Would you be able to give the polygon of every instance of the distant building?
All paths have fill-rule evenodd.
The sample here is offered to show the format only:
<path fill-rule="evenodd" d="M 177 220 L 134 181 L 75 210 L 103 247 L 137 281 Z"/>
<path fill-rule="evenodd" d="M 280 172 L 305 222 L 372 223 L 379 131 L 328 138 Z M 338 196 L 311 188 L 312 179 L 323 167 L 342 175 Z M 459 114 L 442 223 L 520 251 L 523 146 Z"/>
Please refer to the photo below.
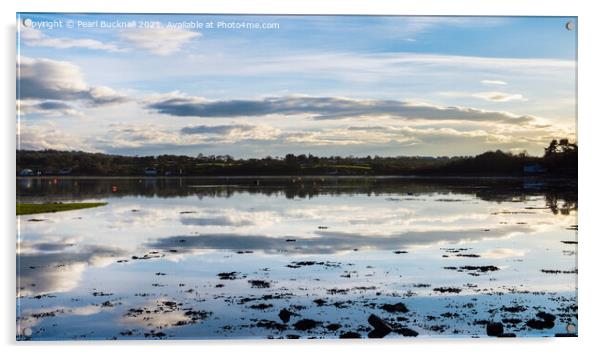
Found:
<path fill-rule="evenodd" d="M 152 176 L 156 176 L 157 174 L 157 169 L 153 167 L 148 167 L 144 169 L 144 173 L 147 175 Z"/>
<path fill-rule="evenodd" d="M 59 175 L 67 175 L 71 174 L 72 170 L 72 168 L 61 168 L 59 171 Z"/>
<path fill-rule="evenodd" d="M 535 163 L 531 164 L 525 164 L 523 167 L 523 172 L 526 174 L 542 174 L 547 172 L 547 169 L 543 166 L 539 164 Z"/>
<path fill-rule="evenodd" d="M 33 170 L 29 169 L 22 169 L 19 174 L 21 176 L 34 176 L 35 174 Z"/>

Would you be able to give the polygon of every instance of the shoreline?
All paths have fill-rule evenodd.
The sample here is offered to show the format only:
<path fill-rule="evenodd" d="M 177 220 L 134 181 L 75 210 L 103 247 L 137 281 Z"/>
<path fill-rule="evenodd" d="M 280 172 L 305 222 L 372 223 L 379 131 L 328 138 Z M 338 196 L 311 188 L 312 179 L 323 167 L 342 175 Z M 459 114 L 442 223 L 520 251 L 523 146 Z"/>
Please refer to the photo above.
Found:
<path fill-rule="evenodd" d="M 428 175 L 244 175 L 186 176 L 106 176 L 46 175 L 44 176 L 16 176 L 16 180 L 45 179 L 152 179 L 163 179 L 167 180 L 188 179 L 238 179 L 245 180 L 256 179 L 271 180 L 296 178 L 307 179 L 327 179 L 331 180 L 338 179 L 379 179 L 422 180 L 508 180 L 542 180 L 546 181 L 553 180 L 578 180 L 577 176 L 477 176 L 470 176 L 456 175 L 444 176 L 438 175 L 434 176 Z"/>

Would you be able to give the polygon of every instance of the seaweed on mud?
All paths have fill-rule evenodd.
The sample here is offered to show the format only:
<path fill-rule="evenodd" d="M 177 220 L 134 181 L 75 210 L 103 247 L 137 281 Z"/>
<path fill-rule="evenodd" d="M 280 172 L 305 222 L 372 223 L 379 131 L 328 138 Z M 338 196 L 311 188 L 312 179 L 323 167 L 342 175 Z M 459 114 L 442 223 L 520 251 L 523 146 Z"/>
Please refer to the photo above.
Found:
<path fill-rule="evenodd" d="M 335 262 L 325 261 L 327 262 L 307 261 L 298 261 L 294 262 L 289 263 L 291 264 L 286 265 L 286 267 L 295 269 L 303 267 L 308 266 L 318 265 L 326 267 L 335 267 L 337 268 L 341 266 L 341 263 Z"/>
<path fill-rule="evenodd" d="M 317 326 L 321 324 L 321 322 L 310 319 L 302 319 L 293 324 L 293 325 L 296 330 L 308 331 L 315 328 Z"/>
<path fill-rule="evenodd" d="M 248 283 L 250 283 L 252 288 L 270 288 L 271 284 L 270 282 L 262 280 L 248 280 Z"/>
<path fill-rule="evenodd" d="M 528 327 L 539 330 L 546 329 L 550 329 L 555 326 L 555 322 L 556 316 L 542 311 L 541 311 L 536 314 L 536 318 L 528 320 L 526 324 Z"/>
<path fill-rule="evenodd" d="M 400 302 L 399 303 L 391 304 L 384 304 L 379 307 L 381 309 L 387 312 L 392 313 L 396 313 L 400 312 L 402 313 L 406 313 L 409 311 L 405 304 L 404 304 Z"/>
<path fill-rule="evenodd" d="M 500 309 L 500 310 L 505 312 L 514 313 L 523 312 L 527 310 L 527 308 L 519 305 L 515 305 L 517 306 L 502 306 Z"/>
<path fill-rule="evenodd" d="M 453 287 L 436 287 L 438 288 L 433 288 L 433 292 L 434 291 L 442 293 L 459 293 L 463 290 L 462 289 Z"/>
<path fill-rule="evenodd" d="M 569 270 L 563 270 L 545 269 L 541 269 L 542 274 L 543 273 L 550 274 L 577 274 L 577 269 Z"/>
<path fill-rule="evenodd" d="M 237 278 L 240 273 L 236 272 L 221 272 L 223 273 L 218 273 L 217 276 L 222 280 L 233 280 L 237 279 Z"/>
<path fill-rule="evenodd" d="M 258 304 L 254 304 L 249 306 L 249 308 L 259 310 L 265 310 L 274 306 L 271 304 L 264 303 L 260 303 Z"/>
<path fill-rule="evenodd" d="M 350 331 L 342 333 L 339 337 L 341 339 L 358 339 L 362 338 L 360 333 L 351 331 Z"/>

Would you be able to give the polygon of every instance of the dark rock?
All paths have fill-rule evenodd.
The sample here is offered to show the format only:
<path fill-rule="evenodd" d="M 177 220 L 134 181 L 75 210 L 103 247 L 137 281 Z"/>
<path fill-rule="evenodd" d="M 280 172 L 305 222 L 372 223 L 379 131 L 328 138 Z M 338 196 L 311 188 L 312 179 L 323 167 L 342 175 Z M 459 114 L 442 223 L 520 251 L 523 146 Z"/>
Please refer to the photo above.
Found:
<path fill-rule="evenodd" d="M 312 302 L 316 303 L 317 306 L 323 306 L 326 302 L 325 300 L 321 299 L 317 299 Z"/>
<path fill-rule="evenodd" d="M 460 267 L 460 269 L 470 271 L 474 271 L 483 272 L 481 273 L 488 272 L 497 271 L 500 269 L 497 267 L 492 265 L 488 265 L 486 266 L 464 266 Z"/>
<path fill-rule="evenodd" d="M 526 322 L 526 325 L 531 328 L 540 330 L 545 329 L 552 329 L 555 325 L 554 320 L 555 322 L 556 316 L 545 312 L 539 312 L 535 315 L 540 319 L 532 319 Z"/>
<path fill-rule="evenodd" d="M 262 280 L 251 280 L 247 281 L 251 284 L 251 287 L 256 288 L 269 288 L 271 284 L 269 282 Z"/>
<path fill-rule="evenodd" d="M 540 318 L 546 322 L 554 322 L 556 318 L 556 316 L 555 315 L 544 312 L 539 312 L 535 315 Z"/>
<path fill-rule="evenodd" d="M 223 272 L 216 275 L 222 280 L 233 280 L 237 279 L 238 272 Z"/>
<path fill-rule="evenodd" d="M 264 310 L 268 308 L 274 307 L 273 306 L 272 304 L 260 303 L 258 304 L 256 304 L 249 306 L 251 309 Z"/>
<path fill-rule="evenodd" d="M 293 325 L 295 329 L 300 330 L 306 331 L 315 328 L 319 323 L 319 322 L 309 319 L 303 319 L 298 321 Z"/>
<path fill-rule="evenodd" d="M 460 288 L 448 287 L 437 287 L 439 288 L 434 288 L 433 291 L 444 293 L 460 293 L 461 291 L 461 289 Z"/>
<path fill-rule="evenodd" d="M 332 323 L 334 324 L 330 324 L 326 326 L 327 329 L 331 331 L 335 331 L 341 328 L 341 325 L 337 323 Z"/>
<path fill-rule="evenodd" d="M 506 319 L 502 319 L 502 322 L 506 324 L 516 325 L 522 322 L 522 320 L 518 318 L 504 318 Z"/>
<path fill-rule="evenodd" d="M 506 307 L 508 306 L 503 306 L 502 305 L 501 310 L 505 312 L 515 313 L 522 312 L 526 310 L 526 308 L 522 306 L 514 306 Z"/>
<path fill-rule="evenodd" d="M 392 330 L 390 326 L 383 320 L 377 316 L 373 314 L 371 314 L 368 319 L 368 323 L 375 329 L 368 333 L 368 338 L 382 338 L 389 334 Z"/>
<path fill-rule="evenodd" d="M 531 319 L 526 322 L 526 325 L 531 328 L 541 330 L 545 328 L 546 328 L 546 322 L 539 320 L 535 319 Z"/>
<path fill-rule="evenodd" d="M 338 337 L 341 339 L 357 339 L 361 338 L 361 335 L 359 333 L 355 332 L 344 332 Z"/>
<path fill-rule="evenodd" d="M 294 315 L 294 313 L 286 309 L 281 309 L 278 315 L 281 320 L 285 323 L 288 323 L 292 315 Z"/>
<path fill-rule="evenodd" d="M 488 336 L 494 336 L 498 337 L 504 334 L 504 328 L 502 323 L 498 322 L 492 322 L 487 324 L 486 328 L 486 332 Z"/>
<path fill-rule="evenodd" d="M 403 327 L 396 329 L 395 332 L 404 336 L 409 337 L 413 337 L 418 336 L 419 333 L 416 331 L 406 327 Z"/>
<path fill-rule="evenodd" d="M 384 304 L 380 306 L 381 309 L 388 312 L 393 313 L 399 312 L 406 313 L 409 311 L 405 305 L 405 304 L 401 303 L 391 304 Z"/>

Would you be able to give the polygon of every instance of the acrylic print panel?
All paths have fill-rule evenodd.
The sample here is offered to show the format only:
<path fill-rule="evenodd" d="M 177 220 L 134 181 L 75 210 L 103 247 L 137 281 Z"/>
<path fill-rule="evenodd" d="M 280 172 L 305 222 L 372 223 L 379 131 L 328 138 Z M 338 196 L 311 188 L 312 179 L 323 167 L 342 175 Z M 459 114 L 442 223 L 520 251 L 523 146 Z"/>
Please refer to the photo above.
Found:
<path fill-rule="evenodd" d="M 17 61 L 17 340 L 356 338 L 368 339 L 577 336 L 577 265 L 576 17 L 242 16 L 238 15 L 21 13 L 17 15 L 18 56 Z"/>

